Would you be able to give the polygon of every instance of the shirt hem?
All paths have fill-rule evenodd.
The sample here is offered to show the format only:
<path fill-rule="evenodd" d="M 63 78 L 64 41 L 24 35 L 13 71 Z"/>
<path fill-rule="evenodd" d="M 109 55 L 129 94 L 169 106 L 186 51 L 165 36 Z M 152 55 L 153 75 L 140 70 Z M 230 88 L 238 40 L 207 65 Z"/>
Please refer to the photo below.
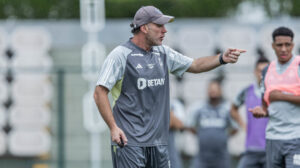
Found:
<path fill-rule="evenodd" d="M 289 137 L 283 136 L 279 137 L 275 136 L 277 137 L 267 136 L 266 135 L 266 139 L 269 140 L 286 140 L 299 139 L 300 137 L 300 136 L 295 136 Z"/>
<path fill-rule="evenodd" d="M 109 86 L 99 82 L 95 85 L 97 86 L 101 86 L 104 87 L 110 91 L 112 88 L 113 87 L 109 87 Z"/>

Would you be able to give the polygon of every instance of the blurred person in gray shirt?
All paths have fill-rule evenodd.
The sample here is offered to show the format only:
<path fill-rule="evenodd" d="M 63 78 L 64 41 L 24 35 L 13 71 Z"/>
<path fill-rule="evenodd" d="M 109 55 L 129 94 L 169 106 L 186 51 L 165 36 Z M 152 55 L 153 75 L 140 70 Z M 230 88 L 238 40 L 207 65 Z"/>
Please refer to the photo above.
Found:
<path fill-rule="evenodd" d="M 269 60 L 263 56 L 260 56 L 257 60 L 255 64 L 255 69 L 254 74 L 256 78 L 256 81 L 241 90 L 237 96 L 232 104 L 231 109 L 231 115 L 233 119 L 237 122 L 242 130 L 246 132 L 245 151 L 242 155 L 237 168 L 266 168 L 266 160 L 265 145 L 266 147 L 265 130 L 268 122 L 268 118 L 255 118 L 249 110 L 250 109 L 261 105 L 262 101 L 259 85 L 261 81 L 261 74 L 264 68 L 269 64 Z M 240 115 L 238 110 L 244 104 L 246 109 L 247 125 Z"/>
<path fill-rule="evenodd" d="M 194 159 L 192 164 L 192 168 L 230 168 L 230 156 L 228 152 L 227 145 L 228 137 L 230 133 L 229 128 L 234 128 L 231 133 L 236 132 L 237 125 L 232 120 L 230 114 L 230 103 L 224 100 L 222 92 L 221 84 L 219 80 L 213 80 L 209 83 L 207 92 L 208 96 L 208 100 L 203 102 L 197 102 L 190 108 L 188 125 L 195 128 L 197 133 L 199 149 L 198 153 Z"/>
<path fill-rule="evenodd" d="M 180 99 L 175 99 L 171 100 L 170 122 L 170 124 L 169 136 L 168 145 L 169 153 L 171 165 L 172 168 L 182 168 L 182 160 L 179 152 L 176 145 L 176 134 L 178 131 L 182 131 L 185 129 L 183 121 L 184 115 L 185 117 L 184 110 L 184 105 L 181 101 Z"/>

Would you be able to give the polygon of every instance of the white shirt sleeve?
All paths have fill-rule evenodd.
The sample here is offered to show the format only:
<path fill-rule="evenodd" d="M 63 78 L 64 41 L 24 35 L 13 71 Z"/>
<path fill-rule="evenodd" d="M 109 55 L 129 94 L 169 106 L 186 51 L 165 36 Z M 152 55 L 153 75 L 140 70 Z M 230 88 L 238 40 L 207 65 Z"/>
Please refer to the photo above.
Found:
<path fill-rule="evenodd" d="M 166 53 L 167 59 L 167 61 L 169 72 L 179 77 L 180 77 L 184 74 L 183 73 L 187 71 L 187 70 L 191 65 L 193 61 L 193 59 L 189 57 L 185 56 L 182 54 L 178 52 L 167 46 L 163 46 L 164 49 Z"/>
<path fill-rule="evenodd" d="M 227 114 L 227 122 L 228 122 L 227 124 L 229 125 L 226 125 L 233 129 L 237 129 L 239 128 L 238 123 L 234 120 L 233 119 L 231 116 L 230 112 L 231 108 L 231 104 L 228 102 L 224 103 L 224 105 L 223 110 L 224 108 Z"/>
<path fill-rule="evenodd" d="M 108 55 L 101 68 L 99 77 L 97 83 L 97 85 L 100 85 L 105 87 L 110 90 L 111 90 L 116 83 L 120 80 L 121 80 L 124 74 L 126 63 L 126 57 L 130 51 L 130 50 L 124 47 L 120 46 L 118 46 Z"/>

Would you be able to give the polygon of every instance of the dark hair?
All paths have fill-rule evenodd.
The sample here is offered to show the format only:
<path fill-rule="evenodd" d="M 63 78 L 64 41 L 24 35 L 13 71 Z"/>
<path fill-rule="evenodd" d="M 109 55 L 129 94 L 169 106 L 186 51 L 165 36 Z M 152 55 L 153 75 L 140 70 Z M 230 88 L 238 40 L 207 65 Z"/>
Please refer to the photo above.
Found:
<path fill-rule="evenodd" d="M 220 71 L 217 75 L 217 76 L 211 79 L 209 83 L 211 84 L 212 83 L 216 83 L 220 86 L 222 86 L 223 81 L 225 80 L 225 76 L 223 71 Z"/>
<path fill-rule="evenodd" d="M 280 27 L 276 29 L 275 29 L 272 34 L 273 41 L 275 41 L 275 38 L 278 36 L 288 36 L 292 38 L 293 41 L 294 34 L 292 30 L 286 27 Z"/>
<path fill-rule="evenodd" d="M 260 63 L 268 63 L 271 61 L 267 60 L 269 59 L 264 56 L 260 56 L 256 61 L 255 66 L 258 67 L 256 66 Z"/>
<path fill-rule="evenodd" d="M 131 33 L 135 34 L 139 32 L 140 32 L 140 27 L 134 27 L 133 23 L 131 23 L 130 26 L 132 28 Z"/>
<path fill-rule="evenodd" d="M 257 48 L 257 51 L 256 51 L 258 55 L 258 57 L 255 64 L 255 66 L 256 68 L 258 64 L 261 63 L 269 63 L 270 62 L 268 58 L 264 56 L 266 55 L 265 54 L 263 50 L 261 49 L 263 48 Z"/>

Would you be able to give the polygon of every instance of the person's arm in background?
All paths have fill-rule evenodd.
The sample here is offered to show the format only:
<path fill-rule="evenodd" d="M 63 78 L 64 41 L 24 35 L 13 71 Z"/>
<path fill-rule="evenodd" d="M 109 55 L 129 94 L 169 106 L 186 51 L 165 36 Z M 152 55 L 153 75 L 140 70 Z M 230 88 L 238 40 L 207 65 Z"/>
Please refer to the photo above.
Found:
<path fill-rule="evenodd" d="M 199 111 L 202 107 L 203 106 L 202 102 L 195 102 L 197 103 L 193 103 L 187 110 L 187 114 L 188 114 L 185 121 L 184 126 L 185 124 L 185 130 L 186 130 L 194 134 L 197 134 L 197 127 L 199 123 L 198 124 L 199 119 L 198 114 L 199 116 Z"/>
<path fill-rule="evenodd" d="M 113 116 L 108 97 L 108 93 L 109 91 L 108 89 L 104 87 L 99 85 L 100 86 L 96 86 L 94 94 L 94 99 L 100 113 L 102 117 L 108 126 L 110 130 L 112 141 L 115 142 L 120 145 L 126 145 L 127 143 L 127 139 L 124 133 L 117 125 Z M 122 144 L 122 140 L 123 142 L 125 144 Z"/>
<path fill-rule="evenodd" d="M 236 128 L 230 128 L 229 133 L 230 136 L 234 136 L 238 131 L 238 129 Z"/>
<path fill-rule="evenodd" d="M 295 104 L 300 105 L 300 96 L 288 94 L 282 93 L 284 92 L 277 90 L 273 90 L 275 91 L 271 91 L 270 94 L 269 98 L 270 102 L 279 101 L 285 101 Z"/>
<path fill-rule="evenodd" d="M 245 122 L 242 118 L 239 112 L 239 107 L 244 104 L 245 100 L 246 93 L 248 88 L 246 88 L 241 91 L 240 92 L 236 97 L 234 101 L 231 106 L 230 114 L 232 119 L 236 122 L 243 131 L 246 131 L 246 126 Z"/>
<path fill-rule="evenodd" d="M 176 117 L 173 111 L 170 111 L 170 129 L 179 130 L 183 130 L 184 128 L 184 126 L 182 122 Z"/>
<path fill-rule="evenodd" d="M 238 132 L 239 126 L 237 122 L 232 118 L 231 113 L 231 107 L 230 103 L 226 103 L 226 106 L 224 107 L 228 112 L 226 118 L 227 125 L 227 129 L 229 134 L 229 136 L 233 136 Z"/>
<path fill-rule="evenodd" d="M 236 121 L 243 131 L 246 131 L 246 125 L 241 116 L 239 113 L 239 107 L 233 104 L 232 104 L 230 113 L 232 118 L 232 119 Z"/>
<path fill-rule="evenodd" d="M 262 72 L 262 79 L 260 84 L 260 88 L 262 93 L 262 106 L 258 106 L 254 108 L 250 109 L 248 109 L 251 113 L 252 111 L 253 116 L 257 118 L 268 117 L 268 106 L 264 99 L 264 93 L 266 89 L 265 86 L 265 82 L 264 82 L 267 71 L 269 66 L 267 66 Z"/>

